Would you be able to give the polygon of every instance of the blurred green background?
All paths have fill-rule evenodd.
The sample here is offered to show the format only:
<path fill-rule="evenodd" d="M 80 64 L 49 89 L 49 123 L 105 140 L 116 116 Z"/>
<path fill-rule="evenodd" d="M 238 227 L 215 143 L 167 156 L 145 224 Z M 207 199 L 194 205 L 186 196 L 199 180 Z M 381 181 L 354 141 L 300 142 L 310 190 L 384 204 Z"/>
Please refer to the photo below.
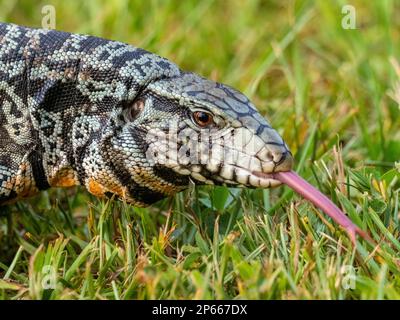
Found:
<path fill-rule="evenodd" d="M 358 250 L 353 252 L 346 236 L 309 205 L 284 188 L 273 190 L 246 190 L 204 187 L 190 190 L 145 209 L 133 208 L 118 202 L 107 202 L 93 198 L 84 189 L 54 190 L 3 211 L 0 227 L 0 298 L 111 298 L 238 298 L 273 299 L 295 298 L 352 299 L 400 298 L 399 244 L 399 170 L 394 163 L 400 159 L 400 2 L 393 0 L 371 1 L 263 1 L 259 0 L 147 1 L 114 0 L 110 1 L 27 1 L 0 0 L 0 20 L 40 28 L 42 21 L 42 7 L 51 3 L 56 9 L 56 29 L 94 35 L 132 44 L 170 59 L 182 68 L 230 85 L 246 93 L 262 113 L 283 136 L 296 158 L 296 171 L 331 197 L 364 229 L 368 229 L 381 247 L 376 250 L 364 243 L 358 243 Z M 57 271 L 57 288 L 44 290 L 41 282 L 46 275 L 42 267 L 51 264 Z M 342 7 L 349 4 L 355 7 L 356 29 L 344 29 Z M 346 264 L 354 269 L 356 282 L 353 289 L 345 289 L 341 281 L 345 276 L 342 271 Z"/>

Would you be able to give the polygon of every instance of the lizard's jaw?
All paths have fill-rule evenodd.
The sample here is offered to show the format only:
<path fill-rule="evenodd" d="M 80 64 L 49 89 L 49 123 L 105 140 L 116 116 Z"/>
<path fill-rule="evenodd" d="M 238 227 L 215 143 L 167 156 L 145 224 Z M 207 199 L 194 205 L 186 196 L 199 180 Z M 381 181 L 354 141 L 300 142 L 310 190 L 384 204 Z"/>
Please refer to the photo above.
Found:
<path fill-rule="evenodd" d="M 259 159 L 254 159 L 250 160 L 249 166 L 244 167 L 240 165 L 240 160 L 235 164 L 229 164 L 225 163 L 218 166 L 219 170 L 215 172 L 212 178 L 219 183 L 233 186 L 263 188 L 269 188 L 278 186 L 283 183 L 275 177 L 273 173 L 290 171 L 293 163 L 293 159 L 290 152 L 286 152 L 278 162 L 269 161 L 265 162 L 259 161 Z M 191 175 L 195 178 L 199 178 L 200 174 Z M 213 171 L 209 164 L 206 169 Z"/>
<path fill-rule="evenodd" d="M 220 183 L 228 185 L 236 185 L 244 187 L 253 187 L 268 188 L 277 186 L 281 184 L 279 180 L 274 178 L 274 173 L 291 171 L 293 164 L 293 158 L 290 152 L 281 138 L 277 139 L 272 138 L 266 143 L 261 137 L 244 128 L 241 128 L 236 130 L 232 140 L 225 140 L 223 145 L 216 145 L 216 151 L 206 165 L 206 170 L 212 173 L 212 179 Z M 194 178 L 200 176 L 195 173 Z M 223 148 L 220 152 L 218 147 Z"/>
<path fill-rule="evenodd" d="M 257 170 L 253 172 L 243 168 L 231 165 L 224 165 L 219 174 L 214 179 L 223 184 L 231 186 L 245 187 L 264 188 L 269 188 L 278 186 L 282 183 L 279 180 L 275 179 L 272 173 L 257 174 Z"/>
<path fill-rule="evenodd" d="M 202 184 L 212 184 L 243 187 L 268 188 L 279 186 L 282 182 L 275 178 L 274 174 L 278 172 L 284 172 L 292 170 L 293 160 L 290 152 L 286 150 L 280 155 L 276 155 L 275 160 L 271 157 L 270 152 L 261 151 L 261 155 L 268 154 L 267 158 L 263 159 L 259 154 L 257 156 L 240 153 L 232 159 L 232 157 L 227 157 L 231 161 L 216 161 L 215 158 L 203 165 L 193 165 L 183 169 L 179 166 L 173 168 L 176 172 L 189 175 L 196 182 Z M 229 154 L 235 153 L 235 150 L 230 149 Z"/>
<path fill-rule="evenodd" d="M 293 160 L 290 152 L 280 136 L 276 133 L 265 137 L 257 135 L 254 130 L 250 130 L 244 127 L 236 128 L 231 127 L 223 131 L 216 131 L 204 132 L 200 135 L 196 132 L 188 136 L 169 135 L 167 139 L 158 138 L 157 132 L 149 137 L 146 158 L 155 167 L 165 168 L 165 173 L 169 170 L 174 171 L 166 178 L 185 180 L 189 183 L 190 179 L 197 184 L 212 184 L 232 186 L 269 188 L 277 186 L 282 183 L 273 177 L 274 172 L 288 171 L 292 169 Z M 256 174 L 260 171 L 263 175 Z"/>

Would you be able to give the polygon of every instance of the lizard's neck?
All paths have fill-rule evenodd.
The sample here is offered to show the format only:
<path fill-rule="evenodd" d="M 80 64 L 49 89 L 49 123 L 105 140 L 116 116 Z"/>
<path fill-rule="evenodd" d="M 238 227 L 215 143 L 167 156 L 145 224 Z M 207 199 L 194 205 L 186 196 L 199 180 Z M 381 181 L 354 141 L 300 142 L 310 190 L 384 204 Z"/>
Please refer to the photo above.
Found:
<path fill-rule="evenodd" d="M 80 181 L 79 180 L 77 171 L 76 171 L 68 164 L 63 164 L 65 165 L 61 165 L 52 167 L 48 167 L 48 181 L 50 186 L 53 187 L 70 187 L 78 185 L 80 185 Z"/>

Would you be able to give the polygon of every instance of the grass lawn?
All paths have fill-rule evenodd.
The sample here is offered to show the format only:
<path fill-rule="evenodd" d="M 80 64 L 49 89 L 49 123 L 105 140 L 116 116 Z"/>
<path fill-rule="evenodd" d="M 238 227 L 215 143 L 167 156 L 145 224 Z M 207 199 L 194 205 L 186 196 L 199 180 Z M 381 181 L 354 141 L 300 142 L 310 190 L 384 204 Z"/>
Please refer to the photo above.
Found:
<path fill-rule="evenodd" d="M 133 44 L 168 58 L 183 68 L 230 85 L 246 93 L 287 142 L 296 159 L 295 171 L 326 194 L 379 244 L 375 247 L 361 240 L 354 249 L 345 232 L 323 214 L 284 186 L 270 191 L 204 187 L 194 188 L 144 209 L 132 207 L 121 202 L 96 199 L 81 188 L 52 190 L 28 201 L 17 203 L 8 209 L 0 208 L 0 299 L 337 299 L 400 299 L 400 239 L 399 218 L 400 154 L 400 2 L 392 0 L 376 1 L 262 1 L 258 0 L 148 1 L 30 1 L 0 0 L 0 21 L 40 27 L 42 6 L 51 3 L 56 9 L 57 29 L 100 36 Z M 343 29 L 342 24 L 342 6 L 351 2 L 356 11 L 356 29 Z"/>

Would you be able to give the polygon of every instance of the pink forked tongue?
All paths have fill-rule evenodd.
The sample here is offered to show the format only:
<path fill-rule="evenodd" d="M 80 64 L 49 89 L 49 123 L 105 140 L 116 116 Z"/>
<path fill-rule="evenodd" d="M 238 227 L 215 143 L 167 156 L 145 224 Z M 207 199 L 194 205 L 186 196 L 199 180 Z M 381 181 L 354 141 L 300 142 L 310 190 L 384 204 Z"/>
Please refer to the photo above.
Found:
<path fill-rule="evenodd" d="M 280 181 L 285 184 L 326 213 L 329 216 L 337 223 L 345 229 L 354 245 L 356 241 L 356 234 L 360 235 L 363 238 L 372 242 L 372 240 L 367 233 L 363 231 L 359 228 L 330 200 L 318 190 L 307 182 L 293 171 L 283 172 L 274 173 L 273 175 L 275 179 Z"/>

